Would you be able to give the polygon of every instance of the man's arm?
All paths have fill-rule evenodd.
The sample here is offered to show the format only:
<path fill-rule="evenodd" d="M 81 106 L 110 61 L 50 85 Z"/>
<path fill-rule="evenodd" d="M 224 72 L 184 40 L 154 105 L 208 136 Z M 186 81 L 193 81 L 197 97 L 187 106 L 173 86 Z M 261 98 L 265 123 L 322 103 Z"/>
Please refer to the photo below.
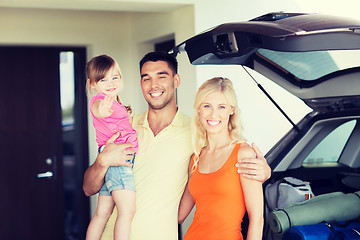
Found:
<path fill-rule="evenodd" d="M 252 158 L 239 158 L 236 167 L 238 167 L 238 172 L 245 178 L 257 180 L 261 182 L 264 182 L 270 178 L 271 174 L 271 169 L 263 155 L 257 146 L 256 146 L 253 142 L 252 147 L 256 154 L 256 157 Z"/>
<path fill-rule="evenodd" d="M 96 194 L 100 189 L 104 182 L 104 177 L 106 172 L 108 168 L 100 164 L 99 155 L 98 157 L 95 161 L 86 171 L 84 175 L 83 188 L 83 190 L 86 196 L 90 196 Z"/>
<path fill-rule="evenodd" d="M 90 196 L 95 194 L 99 191 L 102 186 L 104 182 L 104 178 L 108 167 L 113 166 L 133 166 L 126 160 L 132 160 L 134 152 L 132 149 L 127 149 L 133 147 L 133 145 L 129 143 L 123 144 L 115 144 L 114 142 L 119 135 L 119 132 L 110 138 L 107 142 L 103 150 L 97 157 L 95 161 L 86 171 L 84 175 L 83 190 L 86 196 Z"/>

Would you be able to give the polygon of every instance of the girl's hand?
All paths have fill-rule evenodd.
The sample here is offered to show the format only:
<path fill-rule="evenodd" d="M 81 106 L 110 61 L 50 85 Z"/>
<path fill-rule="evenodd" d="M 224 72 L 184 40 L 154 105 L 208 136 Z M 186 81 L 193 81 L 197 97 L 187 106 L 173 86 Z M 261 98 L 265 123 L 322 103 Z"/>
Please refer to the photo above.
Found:
<path fill-rule="evenodd" d="M 99 118 L 103 118 L 111 116 L 111 114 L 113 113 L 113 109 L 112 111 L 111 107 L 112 106 L 114 99 L 115 101 L 114 97 L 113 97 L 106 95 L 105 95 L 104 99 L 99 103 L 98 110 Z"/>

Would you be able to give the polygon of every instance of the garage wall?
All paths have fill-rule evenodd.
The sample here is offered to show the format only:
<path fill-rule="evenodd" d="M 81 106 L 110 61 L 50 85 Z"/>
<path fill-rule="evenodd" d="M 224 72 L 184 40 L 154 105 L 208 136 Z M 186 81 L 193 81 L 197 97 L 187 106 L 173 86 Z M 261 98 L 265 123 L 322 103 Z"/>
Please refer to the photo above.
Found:
<path fill-rule="evenodd" d="M 135 43 L 132 47 L 134 48 L 134 55 L 138 58 L 136 62 L 137 72 L 139 71 L 138 67 L 138 63 L 143 56 L 149 51 L 153 51 L 154 43 L 160 42 L 168 39 L 175 38 L 175 43 L 178 44 L 195 34 L 194 27 L 194 9 L 192 5 L 169 13 L 149 13 L 145 14 L 141 13 L 133 15 L 133 38 Z M 181 83 L 178 89 L 178 105 L 180 109 L 188 115 L 192 115 L 193 98 L 188 96 L 194 96 L 196 90 L 195 67 L 189 64 L 186 55 L 178 57 L 179 65 L 179 71 L 181 78 Z M 146 111 L 147 106 L 142 104 L 141 111 Z M 139 80 L 137 89 L 140 89 Z"/>

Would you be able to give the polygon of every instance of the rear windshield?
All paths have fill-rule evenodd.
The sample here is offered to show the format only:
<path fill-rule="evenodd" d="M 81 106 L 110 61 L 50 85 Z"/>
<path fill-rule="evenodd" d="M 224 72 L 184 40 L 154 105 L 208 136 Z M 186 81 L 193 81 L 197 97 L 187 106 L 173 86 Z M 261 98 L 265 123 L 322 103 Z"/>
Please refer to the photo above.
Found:
<path fill-rule="evenodd" d="M 360 66 L 360 50 L 339 50 L 323 51 L 301 52 L 284 52 L 274 51 L 266 49 L 259 49 L 258 52 L 261 56 L 286 71 L 291 73 L 299 79 L 307 81 L 312 81 L 331 73 L 337 71 Z"/>

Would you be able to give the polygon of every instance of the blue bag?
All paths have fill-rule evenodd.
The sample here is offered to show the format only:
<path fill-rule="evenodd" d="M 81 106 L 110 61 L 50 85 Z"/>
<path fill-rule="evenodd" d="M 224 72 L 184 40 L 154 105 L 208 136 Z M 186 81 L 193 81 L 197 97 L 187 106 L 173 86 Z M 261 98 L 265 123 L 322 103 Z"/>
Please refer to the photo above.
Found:
<path fill-rule="evenodd" d="M 358 224 L 353 224 L 349 225 L 346 229 L 342 229 L 337 231 L 333 231 L 330 235 L 329 240 L 351 240 L 360 239 L 360 223 L 356 223 Z"/>
<path fill-rule="evenodd" d="M 331 231 L 328 225 L 328 223 L 319 223 L 321 224 L 307 225 L 292 226 L 283 236 L 283 240 L 327 240 L 331 233 Z"/>
<path fill-rule="evenodd" d="M 304 225 L 294 226 L 289 229 L 284 235 L 282 240 L 344 240 L 349 240 L 360 239 L 360 235 L 358 235 L 360 228 L 360 222 L 354 222 L 346 223 L 340 222 L 342 223 L 332 223 L 334 224 L 326 223 L 322 223 L 311 225 Z"/>

